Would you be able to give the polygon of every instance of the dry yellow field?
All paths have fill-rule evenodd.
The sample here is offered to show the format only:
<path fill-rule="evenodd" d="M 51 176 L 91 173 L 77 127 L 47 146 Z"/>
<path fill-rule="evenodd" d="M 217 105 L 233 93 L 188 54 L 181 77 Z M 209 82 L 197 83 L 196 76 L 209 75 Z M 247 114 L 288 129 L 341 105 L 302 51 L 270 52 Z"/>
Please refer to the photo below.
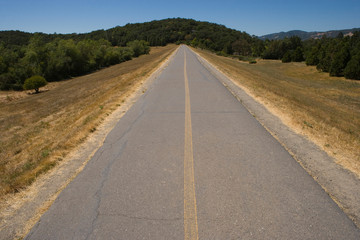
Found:
<path fill-rule="evenodd" d="M 151 48 L 150 54 L 104 69 L 88 75 L 60 82 L 51 83 L 43 89 L 41 94 L 28 94 L 24 92 L 0 92 L 0 190 L 0 199 L 8 193 L 14 193 L 30 184 L 41 174 L 47 171 L 58 163 L 75 147 L 86 139 L 90 133 L 96 131 L 97 126 L 113 111 L 123 103 L 125 98 L 135 90 L 151 73 L 155 69 L 177 48 L 174 44 L 168 46 Z"/>
<path fill-rule="evenodd" d="M 206 51 L 193 49 L 232 79 L 258 101 L 267 107 L 272 113 L 276 115 L 296 132 L 306 136 L 329 154 L 336 159 L 338 163 L 360 176 L 360 81 L 350 80 L 338 77 L 329 77 L 328 73 L 318 72 L 315 67 L 307 66 L 303 63 L 283 63 L 273 60 L 260 60 L 254 65 L 231 58 L 221 57 Z"/>

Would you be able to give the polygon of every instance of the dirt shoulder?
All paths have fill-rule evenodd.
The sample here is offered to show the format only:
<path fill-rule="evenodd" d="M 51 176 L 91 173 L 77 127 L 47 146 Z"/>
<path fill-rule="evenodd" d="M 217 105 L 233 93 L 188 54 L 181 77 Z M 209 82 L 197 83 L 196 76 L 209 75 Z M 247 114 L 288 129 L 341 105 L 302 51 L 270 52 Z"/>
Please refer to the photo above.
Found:
<path fill-rule="evenodd" d="M 16 239 L 23 238 L 32 227 L 39 219 L 42 214 L 49 208 L 58 195 L 82 170 L 104 141 L 106 136 L 113 128 L 118 121 L 141 95 L 146 91 L 148 87 L 167 65 L 169 61 L 176 51 L 177 47 L 173 46 L 164 55 L 160 56 L 159 60 L 150 72 L 141 72 L 127 77 L 134 79 L 132 87 L 121 93 L 121 97 L 116 96 L 118 103 L 110 105 L 113 111 L 109 110 L 107 114 L 101 118 L 101 122 L 96 125 L 96 130 L 91 133 L 82 143 L 77 146 L 61 160 L 58 164 L 45 174 L 37 178 L 31 186 L 15 194 L 8 194 L 5 199 L 1 202 L 0 209 L 0 239 Z M 17 99 L 26 98 L 27 96 L 17 96 Z M 118 78 L 121 76 L 114 74 L 113 78 Z M 104 71 L 111 71 L 111 69 L 104 69 Z"/>
<path fill-rule="evenodd" d="M 283 119 L 263 103 L 257 96 L 253 94 L 228 73 L 224 73 L 217 65 L 208 59 L 204 59 L 205 56 L 198 52 L 199 59 L 205 67 L 209 69 L 249 111 L 267 130 L 271 134 L 272 134 L 304 169 L 321 185 L 324 190 L 353 221 L 360 228 L 360 181 L 357 175 L 336 163 L 336 160 L 325 152 L 317 145 L 311 141 L 305 136 L 298 133 L 284 123 Z"/>

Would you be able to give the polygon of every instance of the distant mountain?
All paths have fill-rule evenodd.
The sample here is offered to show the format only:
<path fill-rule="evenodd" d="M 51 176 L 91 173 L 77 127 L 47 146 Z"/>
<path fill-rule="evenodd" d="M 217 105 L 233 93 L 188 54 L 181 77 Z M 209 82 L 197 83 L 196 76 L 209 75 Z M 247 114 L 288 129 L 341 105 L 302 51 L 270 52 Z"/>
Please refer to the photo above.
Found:
<path fill-rule="evenodd" d="M 259 37 L 259 38 L 263 40 L 267 39 L 272 40 L 279 39 L 283 39 L 287 37 L 298 36 L 303 40 L 311 39 L 318 39 L 325 35 L 328 37 L 333 37 L 331 38 L 337 37 L 339 33 L 343 33 L 344 36 L 348 36 L 347 35 L 351 36 L 354 32 L 359 31 L 360 31 L 360 28 L 352 28 L 354 29 L 334 30 L 323 32 L 308 32 L 299 30 L 295 30 L 286 32 L 282 32 L 264 35 Z"/>

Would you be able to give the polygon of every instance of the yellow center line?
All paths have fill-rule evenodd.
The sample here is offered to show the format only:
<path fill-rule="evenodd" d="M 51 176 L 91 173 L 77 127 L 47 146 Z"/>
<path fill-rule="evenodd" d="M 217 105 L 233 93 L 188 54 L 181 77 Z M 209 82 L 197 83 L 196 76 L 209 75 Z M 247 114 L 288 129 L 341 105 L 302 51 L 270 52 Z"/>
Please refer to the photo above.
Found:
<path fill-rule="evenodd" d="M 190 95 L 189 90 L 189 86 L 186 68 L 186 53 L 184 49 L 184 69 L 185 91 L 185 135 L 184 158 L 184 240 L 198 240 L 198 230 L 197 217 L 196 200 L 195 193 L 194 170 L 193 150 L 192 141 L 192 135 L 191 114 Z"/>

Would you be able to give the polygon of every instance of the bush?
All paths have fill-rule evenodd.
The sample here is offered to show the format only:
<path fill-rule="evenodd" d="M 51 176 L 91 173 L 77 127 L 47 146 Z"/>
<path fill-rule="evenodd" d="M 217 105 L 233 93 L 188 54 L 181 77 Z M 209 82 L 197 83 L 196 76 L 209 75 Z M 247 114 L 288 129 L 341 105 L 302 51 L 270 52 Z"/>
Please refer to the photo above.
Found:
<path fill-rule="evenodd" d="M 23 87 L 26 90 L 30 90 L 34 89 L 36 93 L 39 93 L 39 88 L 44 86 L 47 85 L 47 82 L 44 77 L 37 75 L 35 75 L 25 80 Z"/>

